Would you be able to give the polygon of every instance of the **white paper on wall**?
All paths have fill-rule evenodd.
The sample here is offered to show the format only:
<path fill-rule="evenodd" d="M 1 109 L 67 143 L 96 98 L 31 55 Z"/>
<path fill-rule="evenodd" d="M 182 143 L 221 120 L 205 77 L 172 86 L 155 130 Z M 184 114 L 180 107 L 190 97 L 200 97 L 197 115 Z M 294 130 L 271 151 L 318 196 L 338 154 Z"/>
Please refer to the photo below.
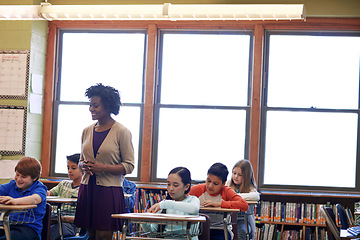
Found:
<path fill-rule="evenodd" d="M 19 160 L 0 160 L 0 178 L 3 179 L 14 179 L 15 173 L 15 167 Z"/>

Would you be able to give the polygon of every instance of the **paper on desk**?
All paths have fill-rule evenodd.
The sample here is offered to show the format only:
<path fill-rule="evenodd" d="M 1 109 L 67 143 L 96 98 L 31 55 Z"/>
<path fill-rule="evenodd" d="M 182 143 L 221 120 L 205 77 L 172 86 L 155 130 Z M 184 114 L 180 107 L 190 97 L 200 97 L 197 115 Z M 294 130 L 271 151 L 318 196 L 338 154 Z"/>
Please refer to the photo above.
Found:
<path fill-rule="evenodd" d="M 58 199 L 60 197 L 56 196 L 47 196 L 47 199 Z"/>
<path fill-rule="evenodd" d="M 167 218 L 171 217 L 172 218 L 180 218 L 178 219 L 190 218 L 199 217 L 196 215 L 185 215 L 173 214 L 169 214 L 153 213 L 141 213 L 141 215 L 149 216 L 153 216 Z"/>

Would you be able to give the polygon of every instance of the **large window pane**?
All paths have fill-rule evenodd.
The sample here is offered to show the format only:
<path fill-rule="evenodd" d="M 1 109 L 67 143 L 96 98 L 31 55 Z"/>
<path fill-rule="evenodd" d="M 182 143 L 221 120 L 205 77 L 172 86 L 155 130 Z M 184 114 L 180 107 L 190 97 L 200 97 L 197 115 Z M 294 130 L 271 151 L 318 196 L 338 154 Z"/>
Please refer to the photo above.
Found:
<path fill-rule="evenodd" d="M 167 175 L 171 169 L 180 165 L 187 167 L 191 171 L 193 180 L 205 180 L 208 168 L 215 162 L 222 162 L 231 170 L 236 161 L 244 158 L 245 130 L 246 112 L 241 110 L 237 111 L 229 110 L 214 110 L 204 109 L 200 110 L 194 109 L 170 109 L 162 108 L 160 114 L 158 147 L 157 178 L 167 178 Z"/>
<path fill-rule="evenodd" d="M 357 124 L 358 118 L 357 114 L 331 113 L 323 113 L 268 111 L 267 116 L 266 141 L 264 176 L 264 184 L 281 185 L 297 185 L 310 186 L 333 187 L 344 187 L 355 188 L 356 166 L 357 138 Z"/>
<path fill-rule="evenodd" d="M 84 128 L 89 125 L 93 123 L 92 119 L 90 114 L 88 105 L 60 105 L 58 112 L 58 120 L 57 118 L 58 125 L 56 135 L 56 142 L 55 169 L 55 173 L 67 173 L 66 156 L 72 154 L 81 152 L 81 135 Z"/>
<path fill-rule="evenodd" d="M 247 157 L 246 138 L 248 130 L 247 124 L 249 113 L 249 76 L 251 45 L 251 35 L 238 32 L 166 32 L 161 32 L 160 61 L 160 73 L 155 110 L 157 115 L 155 126 L 155 153 L 156 159 L 155 179 L 166 179 L 168 172 L 173 168 L 181 165 L 189 168 L 192 174 L 192 179 L 202 181 L 206 178 L 208 168 L 215 162 L 221 162 L 227 165 L 230 173 L 235 162 Z"/>
<path fill-rule="evenodd" d="M 359 86 L 360 37 L 320 36 L 308 36 L 270 35 L 270 41 L 269 62 L 268 79 L 268 97 L 267 106 L 276 107 L 319 108 L 358 109 Z"/>
<path fill-rule="evenodd" d="M 163 42 L 162 69 L 161 103 L 166 104 L 209 105 L 219 105 L 242 106 L 247 105 L 248 91 L 249 56 L 250 36 L 246 35 L 198 34 L 165 34 Z"/>
<path fill-rule="evenodd" d="M 124 101 L 129 102 L 141 102 L 142 98 L 142 80 L 143 76 L 144 44 L 145 34 L 123 33 L 63 33 L 63 44 L 61 74 L 61 101 L 86 101 L 84 94 L 86 88 L 97 83 L 101 83 L 112 86 L 119 90 Z"/>
<path fill-rule="evenodd" d="M 119 90 L 121 96 L 121 100 L 124 105 L 120 109 L 120 114 L 113 117 L 118 121 L 124 125 L 132 132 L 133 142 L 135 153 L 135 170 L 129 177 L 137 177 L 138 167 L 138 158 L 140 142 L 140 125 L 143 102 L 143 77 L 145 50 L 145 32 L 85 31 L 70 31 L 64 30 L 60 32 L 59 62 L 60 70 L 59 79 L 55 104 L 58 111 L 54 113 L 56 117 L 53 131 L 55 138 L 52 148 L 54 159 L 52 163 L 54 167 L 54 174 L 66 174 L 66 155 L 81 151 L 81 134 L 83 129 L 92 123 L 91 116 L 88 110 L 88 100 L 85 96 L 85 92 L 87 88 L 98 83 L 112 86 Z"/>
<path fill-rule="evenodd" d="M 321 189 L 332 189 L 352 191 L 360 188 L 356 183 L 357 169 L 358 149 L 359 97 L 360 34 L 353 32 L 325 32 L 321 33 L 311 32 L 294 32 L 268 31 L 266 35 L 267 58 L 265 64 L 267 70 L 265 76 L 265 99 L 262 116 L 263 120 L 262 130 L 261 163 L 263 176 L 260 185 L 264 187 L 286 188 Z"/>

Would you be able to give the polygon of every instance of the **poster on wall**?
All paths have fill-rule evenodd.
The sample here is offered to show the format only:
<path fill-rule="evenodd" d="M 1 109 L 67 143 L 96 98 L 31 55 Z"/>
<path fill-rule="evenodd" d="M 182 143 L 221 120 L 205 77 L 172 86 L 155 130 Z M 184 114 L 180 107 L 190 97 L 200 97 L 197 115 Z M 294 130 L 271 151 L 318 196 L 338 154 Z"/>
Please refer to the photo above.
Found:
<path fill-rule="evenodd" d="M 0 154 L 5 156 L 8 155 L 21 155 L 25 154 L 25 149 L 26 127 L 26 118 L 27 108 L 20 106 L 4 106 L 0 105 Z"/>
<path fill-rule="evenodd" d="M 29 64 L 30 52 L 26 50 L 12 51 L 0 51 L 0 99 L 27 99 L 28 86 L 29 78 Z"/>

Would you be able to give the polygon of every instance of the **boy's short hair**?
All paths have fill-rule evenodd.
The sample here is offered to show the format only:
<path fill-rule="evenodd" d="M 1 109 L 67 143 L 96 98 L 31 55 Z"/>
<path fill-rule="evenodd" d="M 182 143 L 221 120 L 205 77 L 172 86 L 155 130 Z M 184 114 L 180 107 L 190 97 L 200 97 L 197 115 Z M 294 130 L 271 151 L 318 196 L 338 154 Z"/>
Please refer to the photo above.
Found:
<path fill-rule="evenodd" d="M 227 168 L 224 164 L 220 163 L 215 163 L 209 168 L 207 174 L 210 174 L 219 177 L 222 181 L 223 183 L 227 181 L 228 174 L 229 172 Z"/>
<path fill-rule="evenodd" d="M 21 158 L 15 167 L 15 172 L 17 172 L 25 176 L 29 176 L 33 179 L 35 179 L 35 181 L 39 179 L 41 172 L 41 166 L 40 162 L 36 159 L 32 157 L 25 157 Z"/>
<path fill-rule="evenodd" d="M 75 154 L 66 156 L 67 160 L 77 164 L 79 163 L 80 155 L 81 154 L 77 153 Z"/>

